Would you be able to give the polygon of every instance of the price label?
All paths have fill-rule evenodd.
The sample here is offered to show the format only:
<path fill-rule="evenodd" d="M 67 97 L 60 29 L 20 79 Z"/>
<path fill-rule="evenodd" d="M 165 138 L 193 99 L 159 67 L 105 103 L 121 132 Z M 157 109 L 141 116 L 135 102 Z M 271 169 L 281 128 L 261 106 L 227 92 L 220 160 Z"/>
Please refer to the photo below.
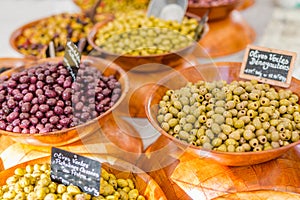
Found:
<path fill-rule="evenodd" d="M 257 80 L 261 82 L 279 86 L 286 88 L 290 86 L 294 64 L 297 54 L 293 52 L 286 51 L 266 48 L 250 45 L 249 45 L 246 50 L 245 54 L 240 73 L 240 77 L 247 79 L 253 79 Z"/>
<path fill-rule="evenodd" d="M 68 40 L 66 44 L 64 57 L 63 62 L 64 65 L 68 70 L 72 77 L 73 81 L 75 81 L 78 70 L 80 66 L 81 58 L 81 54 L 78 49 L 77 47 L 72 41 Z"/>
<path fill-rule="evenodd" d="M 78 186 L 82 191 L 90 194 L 94 196 L 99 196 L 100 187 L 101 167 L 101 163 L 86 157 L 82 156 L 66 151 L 53 147 L 51 153 L 51 174 L 50 174 L 52 181 L 54 181 L 66 185 L 70 185 L 70 184 Z"/>

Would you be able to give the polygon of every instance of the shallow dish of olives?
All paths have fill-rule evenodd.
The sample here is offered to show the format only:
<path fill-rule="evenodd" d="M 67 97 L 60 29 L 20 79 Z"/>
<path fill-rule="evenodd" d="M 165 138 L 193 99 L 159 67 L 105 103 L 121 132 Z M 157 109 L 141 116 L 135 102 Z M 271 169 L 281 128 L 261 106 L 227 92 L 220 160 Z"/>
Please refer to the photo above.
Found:
<path fill-rule="evenodd" d="M 48 58 L 33 62 L 27 65 L 9 70 L 0 75 L 1 107 L 0 134 L 11 137 L 15 141 L 22 143 L 40 146 L 59 146 L 72 143 L 86 136 L 99 129 L 100 125 L 105 123 L 106 120 L 124 98 L 128 89 L 128 80 L 124 71 L 118 66 L 99 58 L 89 57 L 83 57 L 76 78 L 74 82 L 69 72 L 62 64 L 62 57 L 55 58 Z"/>
<path fill-rule="evenodd" d="M 215 63 L 186 68 L 165 77 L 154 86 L 147 97 L 146 111 L 147 117 L 153 126 L 164 136 L 165 140 L 183 148 L 187 151 L 202 156 L 206 156 L 215 160 L 225 165 L 238 166 L 261 163 L 278 157 L 294 146 L 300 143 L 299 138 L 299 85 L 300 81 L 293 78 L 291 85 L 286 89 L 258 83 L 254 81 L 243 80 L 239 78 L 239 74 L 241 63 Z"/>
<path fill-rule="evenodd" d="M 62 13 L 54 15 L 33 21 L 28 23 L 18 28 L 11 34 L 10 39 L 10 44 L 14 50 L 15 50 L 26 57 L 33 58 L 42 58 L 51 57 L 49 45 L 52 40 L 56 57 L 63 56 L 67 39 L 69 39 L 74 43 L 79 46 L 80 45 L 81 50 L 82 54 L 87 55 L 93 48 L 88 44 L 87 40 L 87 36 L 90 30 L 94 26 L 91 20 L 83 14 L 77 13 Z M 100 14 L 95 16 L 96 22 L 100 22 L 112 18 L 111 14 Z M 85 42 L 82 41 L 85 39 Z"/>
<path fill-rule="evenodd" d="M 227 17 L 230 13 L 232 11 L 237 8 L 238 8 L 239 4 L 240 6 L 244 0 L 189 0 L 188 2 L 188 6 L 187 11 L 197 15 L 199 16 L 203 16 L 206 12 L 209 12 L 208 17 L 208 21 L 212 21 L 221 20 Z"/>
<path fill-rule="evenodd" d="M 118 14 L 115 19 L 108 22 L 99 23 L 95 25 L 89 34 L 88 38 L 89 44 L 96 50 L 95 55 L 111 60 L 127 71 L 150 72 L 163 70 L 163 67 L 159 66 L 160 64 L 175 67 L 174 63 L 179 63 L 185 59 L 184 57 L 192 53 L 199 41 L 208 30 L 208 25 L 204 24 L 197 41 L 194 40 L 197 26 L 200 19 L 201 18 L 190 13 L 187 13 L 181 24 L 176 21 L 167 21 L 152 17 L 147 17 L 145 12 L 140 11 Z M 138 67 L 146 64 L 157 64 L 139 68 Z"/>
<path fill-rule="evenodd" d="M 0 184 L 1 192 L 0 194 L 1 198 L 6 197 L 10 197 L 4 199 L 14 199 L 17 195 L 22 196 L 28 195 L 26 196 L 36 197 L 30 199 L 37 199 L 37 194 L 46 199 L 53 199 L 53 196 L 65 196 L 61 199 L 70 199 L 69 195 L 71 195 L 73 199 L 92 199 L 96 200 L 98 199 L 103 199 L 99 197 L 94 197 L 81 192 L 80 188 L 72 186 L 66 186 L 50 181 L 50 157 L 43 157 L 22 163 L 0 172 Z M 112 157 L 95 155 L 90 158 L 100 161 L 102 164 L 101 180 L 100 187 L 101 188 L 100 195 L 108 198 L 119 199 L 122 197 L 129 199 L 144 200 L 158 200 L 156 199 L 165 200 L 166 198 L 164 193 L 156 182 L 148 175 L 140 169 L 127 162 Z M 20 189 L 26 187 L 22 192 L 12 191 L 8 192 L 9 188 L 5 186 L 9 184 L 14 184 L 14 182 L 19 182 Z M 32 185 L 32 189 L 31 191 L 28 185 L 24 186 L 24 176 L 33 178 L 32 183 L 37 183 Z M 50 190 L 45 190 L 39 191 L 39 189 L 33 190 L 34 187 L 39 188 L 42 183 L 44 183 L 44 188 L 48 188 Z M 17 177 L 21 177 L 19 181 Z M 40 176 L 34 176 L 38 174 Z M 9 178 L 14 176 L 14 178 Z"/>

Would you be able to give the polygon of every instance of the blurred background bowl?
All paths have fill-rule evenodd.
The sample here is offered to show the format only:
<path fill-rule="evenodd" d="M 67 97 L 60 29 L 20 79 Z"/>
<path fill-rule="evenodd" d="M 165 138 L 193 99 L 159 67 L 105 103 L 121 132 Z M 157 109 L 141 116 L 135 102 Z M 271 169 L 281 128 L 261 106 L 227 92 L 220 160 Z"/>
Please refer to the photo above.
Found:
<path fill-rule="evenodd" d="M 203 16 L 206 12 L 209 12 L 208 17 L 208 21 L 214 21 L 221 20 L 227 17 L 231 12 L 232 11 L 237 8 L 242 4 L 244 0 L 233 0 L 228 3 L 224 4 L 220 3 L 219 5 L 213 6 L 203 6 L 199 3 L 191 3 L 191 1 L 189 1 L 187 12 L 189 12 L 195 14 L 199 16 Z M 198 0 L 200 1 L 202 0 Z"/>
<path fill-rule="evenodd" d="M 60 146 L 72 143 L 81 139 L 98 130 L 102 126 L 104 126 L 107 120 L 111 120 L 112 116 L 112 111 L 116 109 L 121 102 L 125 97 L 128 91 L 129 83 L 128 78 L 125 72 L 120 67 L 116 65 L 99 58 L 90 57 L 86 56 L 88 57 L 83 57 L 81 61 L 90 63 L 90 66 L 97 68 L 98 70 L 102 72 L 104 76 L 114 75 L 118 80 L 120 82 L 122 91 L 121 95 L 115 104 L 108 110 L 104 113 L 97 117 L 87 122 L 77 126 L 71 128 L 45 133 L 39 133 L 29 134 L 17 133 L 1 130 L 0 129 L 0 134 L 5 136 L 9 136 L 13 140 L 20 143 L 33 145 L 40 146 Z M 62 62 L 63 57 L 57 57 L 55 58 L 50 58 L 42 59 L 24 66 L 23 66 L 6 71 L 0 75 L 0 77 L 6 76 L 10 77 L 12 73 L 24 71 L 23 70 L 46 62 L 55 63 Z M 114 137 L 112 133 L 109 133 L 110 137 Z M 119 135 L 115 136 L 115 137 L 119 138 Z"/>
<path fill-rule="evenodd" d="M 229 83 L 235 80 L 240 80 L 239 75 L 241 63 L 227 62 L 222 63 L 217 63 L 202 65 L 195 67 L 184 68 L 165 77 L 154 86 L 152 88 L 149 92 L 146 98 L 147 98 L 146 110 L 147 118 L 154 127 L 162 136 L 158 142 L 159 144 L 153 144 L 156 146 L 162 146 L 163 148 L 168 145 L 175 146 L 175 145 L 185 152 L 191 153 L 198 156 L 203 157 L 211 158 L 221 164 L 231 166 L 240 166 L 256 164 L 268 161 L 278 157 L 286 152 L 293 147 L 300 143 L 300 141 L 298 141 L 282 147 L 274 149 L 257 152 L 222 152 L 211 150 L 205 150 L 204 148 L 195 146 L 179 140 L 172 136 L 162 129 L 157 120 L 158 108 L 159 102 L 165 94 L 168 89 L 178 89 L 186 85 L 187 82 L 196 82 L 200 80 L 208 81 L 220 80 L 224 80 Z M 289 89 L 299 96 L 300 96 L 300 81 L 293 78 Z"/>
<path fill-rule="evenodd" d="M 97 32 L 102 28 L 107 25 L 108 21 L 96 24 L 91 31 L 88 37 L 88 41 L 90 45 L 94 48 L 95 52 L 95 56 L 98 56 L 102 58 L 110 60 L 120 66 L 127 71 L 141 72 L 145 73 L 150 72 L 156 72 L 161 71 L 166 69 L 165 67 L 161 67 L 161 65 L 166 65 L 170 67 L 174 67 L 178 66 L 182 63 L 186 62 L 185 56 L 192 54 L 198 44 L 199 41 L 209 30 L 208 24 L 206 22 L 204 25 L 202 33 L 201 33 L 198 41 L 193 41 L 189 46 L 176 50 L 167 53 L 152 55 L 142 56 L 138 56 L 122 54 L 118 54 L 107 51 L 100 47 L 95 43 Z M 187 18 L 193 18 L 199 21 L 201 18 L 191 13 L 186 13 Z M 144 67 L 137 67 L 142 66 Z"/>
<path fill-rule="evenodd" d="M 107 13 L 126 12 L 136 10 L 146 10 L 149 2 L 151 0 L 120 0 L 116 1 L 106 0 L 102 0 L 99 6 L 96 10 L 97 13 Z M 73 1 L 81 10 L 85 11 L 92 8 L 92 7 L 96 2 L 96 0 L 73 0 Z"/>
<path fill-rule="evenodd" d="M 13 31 L 10 37 L 10 44 L 13 49 L 26 57 L 31 58 L 45 58 L 50 57 L 49 46 L 51 40 L 54 44 L 55 56 L 58 57 L 64 55 L 65 46 L 68 37 L 74 43 L 81 49 L 82 54 L 87 55 L 92 49 L 92 47 L 88 45 L 87 38 L 89 31 L 93 26 L 92 21 L 82 13 L 61 13 L 59 14 L 53 15 L 27 23 Z M 95 21 L 98 22 L 105 21 L 114 17 L 112 14 L 107 13 L 105 14 L 99 14 L 95 16 Z"/>
<path fill-rule="evenodd" d="M 132 179 L 134 183 L 136 188 L 140 192 L 138 193 L 142 195 L 148 200 L 166 200 L 165 194 L 161 189 L 159 185 L 148 175 L 143 171 L 134 165 L 122 160 L 113 157 L 100 155 L 92 155 L 94 156 L 83 155 L 89 157 L 102 163 L 102 167 L 109 173 L 115 174 L 116 178 L 120 178 L 127 179 L 127 178 Z M 44 157 L 24 162 L 0 172 L 0 186 L 5 185 L 7 178 L 13 175 L 16 168 L 24 168 L 28 165 L 40 164 L 49 163 L 50 165 L 50 157 Z"/>

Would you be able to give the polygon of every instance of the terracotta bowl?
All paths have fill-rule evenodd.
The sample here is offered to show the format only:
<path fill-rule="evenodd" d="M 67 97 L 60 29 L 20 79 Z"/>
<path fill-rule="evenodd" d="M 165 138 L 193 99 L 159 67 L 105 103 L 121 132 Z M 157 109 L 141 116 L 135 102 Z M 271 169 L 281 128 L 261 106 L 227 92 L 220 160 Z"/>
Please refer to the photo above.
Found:
<path fill-rule="evenodd" d="M 135 166 L 125 161 L 111 157 L 105 156 L 97 155 L 90 158 L 97 160 L 102 163 L 102 167 L 110 173 L 114 174 L 117 178 L 121 178 L 125 179 L 129 178 L 133 180 L 134 183 L 140 194 L 144 196 L 148 200 L 166 200 L 165 194 L 161 189 L 159 185 L 148 175 L 143 171 Z M 25 162 L 0 172 L 0 186 L 4 185 L 7 178 L 13 175 L 16 168 L 23 168 L 29 165 L 46 163 L 50 163 L 50 157 L 44 157 Z"/>
<path fill-rule="evenodd" d="M 201 17 L 202 16 L 207 12 L 209 12 L 208 17 L 208 21 L 214 21 L 221 20 L 227 17 L 230 13 L 230 12 L 239 7 L 238 6 L 245 0 L 234 0 L 234 1 L 228 4 L 225 4 L 217 6 L 204 7 L 198 4 L 193 4 L 189 3 L 188 6 L 187 11 L 197 15 Z"/>
<path fill-rule="evenodd" d="M 18 46 L 17 42 L 19 37 L 23 35 L 24 31 L 28 30 L 33 28 L 42 22 L 51 18 L 51 17 L 55 17 L 62 14 L 65 14 L 69 16 L 75 16 L 73 17 L 79 16 L 83 16 L 83 14 L 81 13 L 61 13 L 59 14 L 53 15 L 43 18 L 27 23 L 13 31 L 9 39 L 10 45 L 13 49 L 22 55 L 23 55 L 27 58 L 35 59 L 38 58 L 45 58 L 50 57 L 48 50 L 48 44 L 44 44 L 40 42 L 39 40 L 37 44 L 41 45 L 42 47 L 40 51 L 37 55 L 33 55 L 26 51 L 25 53 L 21 51 L 21 50 Z M 113 18 L 112 14 L 107 13 L 105 14 L 99 14 L 95 16 L 96 22 L 107 21 L 105 20 Z M 86 40 L 86 44 L 84 48 L 85 49 L 91 48 L 92 47 L 88 47 L 88 43 Z M 83 50 L 83 54 L 87 55 L 88 54 L 88 50 Z M 77 38 L 77 43 L 81 39 L 86 39 L 87 41 L 87 38 Z M 60 53 L 64 51 L 64 49 L 57 51 Z M 67 34 L 63 34 L 63 35 L 67 38 Z M 93 25 L 94 24 L 90 24 L 90 29 Z M 63 33 L 58 33 L 56 34 L 62 35 L 62 34 Z"/>
<path fill-rule="evenodd" d="M 115 75 L 120 83 L 121 83 L 122 93 L 120 97 L 116 103 L 108 110 L 104 113 L 96 118 L 80 125 L 70 128 L 58 131 L 44 133 L 28 134 L 16 133 L 0 130 L 0 134 L 2 135 L 11 137 L 14 141 L 26 144 L 34 145 L 39 146 L 60 146 L 72 143 L 81 139 L 94 132 L 99 129 L 99 127 L 105 124 L 106 120 L 110 119 L 113 110 L 117 108 L 128 92 L 129 82 L 128 78 L 125 72 L 119 66 L 110 63 L 104 60 L 99 58 L 89 57 L 84 57 L 80 60 L 83 62 L 90 62 L 91 66 L 95 67 L 101 71 L 104 76 Z M 9 77 L 12 73 L 21 71 L 44 62 L 52 62 L 56 63 L 62 60 L 64 58 L 58 57 L 56 58 L 48 58 L 37 61 L 28 65 L 12 69 L 5 72 L 0 75 L 0 77 L 5 76 Z"/>
<path fill-rule="evenodd" d="M 175 67 L 179 65 L 185 61 L 184 57 L 192 53 L 198 43 L 194 42 L 190 45 L 177 51 L 161 54 L 156 55 L 140 56 L 125 55 L 117 54 L 106 51 L 95 44 L 95 40 L 98 30 L 107 24 L 107 22 L 102 22 L 104 23 L 99 23 L 94 26 L 90 33 L 88 37 L 88 41 L 91 46 L 97 51 L 96 56 L 99 56 L 103 58 L 111 60 L 120 66 L 127 71 L 131 70 L 135 72 L 155 72 L 165 70 L 167 69 L 161 66 L 161 64 L 166 65 L 171 67 Z M 186 16 L 190 18 L 195 18 L 199 20 L 201 19 L 197 16 L 187 12 Z M 201 36 L 202 37 L 207 33 L 209 28 L 207 24 L 205 24 L 203 32 Z M 137 67 L 141 65 L 143 67 Z"/>
<path fill-rule="evenodd" d="M 213 150 L 209 151 L 197 146 L 190 145 L 177 139 L 170 135 L 162 129 L 156 119 L 158 108 L 158 104 L 162 97 L 168 89 L 178 89 L 186 85 L 187 82 L 196 82 L 199 80 L 209 81 L 218 80 L 225 80 L 229 83 L 235 80 L 240 80 L 239 75 L 241 63 L 225 62 L 227 63 L 218 63 L 202 65 L 195 67 L 184 68 L 165 77 L 154 86 L 152 88 L 147 97 L 147 103 L 145 107 L 147 118 L 157 131 L 158 130 L 164 136 L 160 139 L 160 143 L 165 144 L 161 146 L 169 145 L 173 146 L 175 145 L 186 151 L 197 155 L 203 157 L 211 158 L 222 164 L 232 166 L 239 166 L 256 164 L 268 161 L 278 157 L 283 154 L 295 145 L 300 144 L 300 141 L 292 143 L 286 146 L 275 149 L 257 152 L 241 152 L 243 153 L 236 152 L 232 153 L 215 151 Z M 289 88 L 300 97 L 300 81 L 293 78 Z"/>

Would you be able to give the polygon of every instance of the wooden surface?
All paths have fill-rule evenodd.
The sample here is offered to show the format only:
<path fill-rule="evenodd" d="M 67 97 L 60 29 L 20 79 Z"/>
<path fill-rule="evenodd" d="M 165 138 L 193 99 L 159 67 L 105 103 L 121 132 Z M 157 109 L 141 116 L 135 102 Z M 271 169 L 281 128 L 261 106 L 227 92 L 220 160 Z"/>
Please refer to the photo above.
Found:
<path fill-rule="evenodd" d="M 267 162 L 261 164 L 237 167 L 231 167 L 219 164 L 211 159 L 201 158 L 192 154 L 184 153 L 178 157 L 166 153 L 163 158 L 149 152 L 146 157 L 140 160 L 138 166 L 146 171 L 149 171 L 149 175 L 153 177 L 162 188 L 168 199 L 198 199 L 209 200 L 216 197 L 237 192 L 247 192 L 248 197 L 245 199 L 256 199 L 256 194 L 251 192 L 257 190 L 271 190 L 300 193 L 300 172 L 300 144 L 277 159 Z M 154 167 L 152 171 L 151 167 Z"/>
<path fill-rule="evenodd" d="M 107 121 L 106 126 L 96 131 L 87 137 L 81 138 L 81 140 L 71 144 L 63 146 L 59 146 L 59 148 L 76 153 L 105 154 L 108 154 L 120 159 L 133 163 L 136 161 L 142 152 L 143 148 L 143 143 L 138 133 L 130 124 L 123 120 L 114 118 Z M 0 156 L 3 162 L 4 170 L 15 165 L 22 162 L 41 157 L 48 156 L 51 151 L 51 146 L 46 147 L 44 146 L 36 146 L 14 142 L 10 138 L 5 136 L 1 136 L 0 139 L 1 145 L 0 152 Z"/>
<path fill-rule="evenodd" d="M 240 12 L 236 10 L 233 10 L 228 17 L 221 20 L 209 22 L 209 32 L 199 41 L 199 45 L 206 51 L 204 53 L 199 51 L 197 55 L 207 58 L 225 56 L 231 54 L 236 53 L 244 49 L 247 45 L 252 43 L 255 39 L 256 35 L 255 31 L 253 29 L 242 16 Z"/>
<path fill-rule="evenodd" d="M 259 191 L 254 191 L 250 193 L 248 192 L 244 192 L 229 194 L 225 195 L 221 197 L 214 198 L 213 200 L 225 200 L 229 199 L 232 200 L 249 199 L 251 196 L 251 199 L 258 200 L 264 199 L 265 200 L 280 200 L 278 199 L 285 200 L 298 200 L 300 199 L 300 195 L 298 194 L 293 193 L 276 191 L 268 190 L 261 190 Z"/>
<path fill-rule="evenodd" d="M 117 178 L 121 178 L 125 179 L 129 178 L 133 180 L 134 183 L 140 194 L 146 197 L 147 200 L 167 200 L 163 192 L 156 182 L 148 175 L 144 172 L 131 164 L 123 161 L 123 160 L 112 157 L 97 155 L 91 157 L 97 160 L 102 163 L 102 167 L 110 173 L 114 174 Z M 4 171 L 0 172 L 0 185 L 4 185 L 6 179 L 14 174 L 14 170 L 18 167 L 24 168 L 27 165 L 32 165 L 37 163 L 41 163 L 50 162 L 50 157 L 40 157 L 42 158 L 32 160 L 25 162 L 19 164 L 15 166 Z M 87 156 L 89 155 L 84 155 Z"/>

